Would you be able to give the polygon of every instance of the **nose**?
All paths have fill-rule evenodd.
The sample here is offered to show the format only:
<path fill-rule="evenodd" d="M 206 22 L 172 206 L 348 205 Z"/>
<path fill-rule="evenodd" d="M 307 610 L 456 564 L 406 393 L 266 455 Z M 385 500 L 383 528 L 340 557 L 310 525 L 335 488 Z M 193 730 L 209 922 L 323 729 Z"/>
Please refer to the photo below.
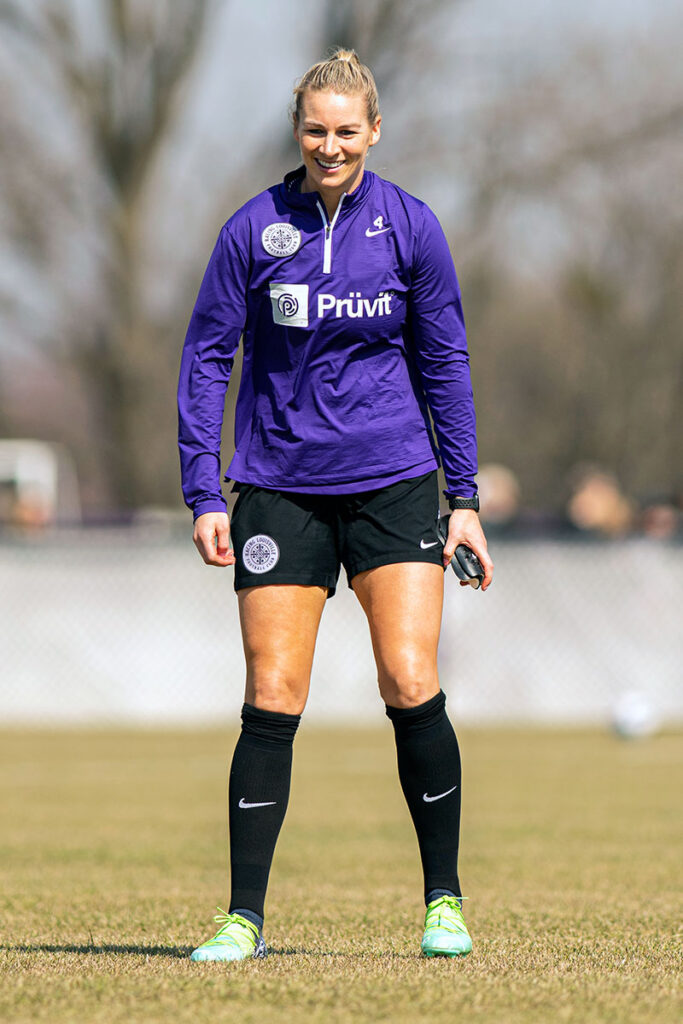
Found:
<path fill-rule="evenodd" d="M 334 133 L 328 133 L 321 142 L 321 155 L 328 156 L 334 156 L 337 152 L 337 145 Z"/>

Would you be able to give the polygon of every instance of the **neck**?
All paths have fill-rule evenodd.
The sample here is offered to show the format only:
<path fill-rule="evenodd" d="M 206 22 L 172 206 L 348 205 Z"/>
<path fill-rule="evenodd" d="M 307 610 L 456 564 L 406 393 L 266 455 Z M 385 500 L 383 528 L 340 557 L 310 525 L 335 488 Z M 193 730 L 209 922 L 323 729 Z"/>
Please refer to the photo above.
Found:
<path fill-rule="evenodd" d="M 307 173 L 301 184 L 301 192 L 305 193 L 317 191 L 320 195 L 326 210 L 329 218 L 332 219 L 338 207 L 340 200 L 343 195 L 352 193 L 361 183 L 363 176 L 363 171 L 362 169 L 357 178 L 349 187 L 323 188 L 317 186 L 311 182 Z"/>

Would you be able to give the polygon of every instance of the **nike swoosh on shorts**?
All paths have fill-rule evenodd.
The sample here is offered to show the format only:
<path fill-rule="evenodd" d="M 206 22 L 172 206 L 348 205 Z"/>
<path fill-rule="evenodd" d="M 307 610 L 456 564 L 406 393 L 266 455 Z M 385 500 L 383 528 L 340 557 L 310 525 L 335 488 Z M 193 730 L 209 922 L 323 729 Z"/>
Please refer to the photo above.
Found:
<path fill-rule="evenodd" d="M 422 549 L 426 549 L 431 547 L 434 546 L 440 542 L 438 540 L 433 542 L 425 543 L 423 539 L 422 541 L 421 539 L 420 546 Z"/>

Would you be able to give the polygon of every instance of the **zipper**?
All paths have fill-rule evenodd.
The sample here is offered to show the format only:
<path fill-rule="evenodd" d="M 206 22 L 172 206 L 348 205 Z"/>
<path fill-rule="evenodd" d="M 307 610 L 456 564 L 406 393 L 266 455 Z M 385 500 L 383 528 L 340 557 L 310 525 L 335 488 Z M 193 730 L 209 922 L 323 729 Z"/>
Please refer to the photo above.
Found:
<path fill-rule="evenodd" d="M 332 233 L 344 199 L 347 193 L 343 193 L 339 201 L 331 222 L 328 219 L 325 209 L 319 200 L 316 203 L 322 219 L 324 230 L 323 274 L 331 274 L 332 242 Z"/>

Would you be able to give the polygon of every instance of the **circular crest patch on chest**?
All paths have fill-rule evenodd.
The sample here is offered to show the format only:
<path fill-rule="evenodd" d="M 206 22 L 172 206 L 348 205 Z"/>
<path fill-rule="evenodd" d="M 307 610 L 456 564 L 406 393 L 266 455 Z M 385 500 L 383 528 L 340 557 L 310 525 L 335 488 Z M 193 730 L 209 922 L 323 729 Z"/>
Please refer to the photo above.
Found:
<path fill-rule="evenodd" d="M 242 558 L 244 565 L 250 572 L 258 574 L 268 572 L 277 564 L 280 554 L 277 543 L 267 535 L 259 534 L 248 539 L 243 547 Z"/>
<path fill-rule="evenodd" d="M 273 256 L 282 257 L 291 255 L 297 251 L 301 243 L 301 235 L 299 230 L 289 223 L 281 222 L 268 225 L 262 232 L 262 243 L 266 251 Z"/>

